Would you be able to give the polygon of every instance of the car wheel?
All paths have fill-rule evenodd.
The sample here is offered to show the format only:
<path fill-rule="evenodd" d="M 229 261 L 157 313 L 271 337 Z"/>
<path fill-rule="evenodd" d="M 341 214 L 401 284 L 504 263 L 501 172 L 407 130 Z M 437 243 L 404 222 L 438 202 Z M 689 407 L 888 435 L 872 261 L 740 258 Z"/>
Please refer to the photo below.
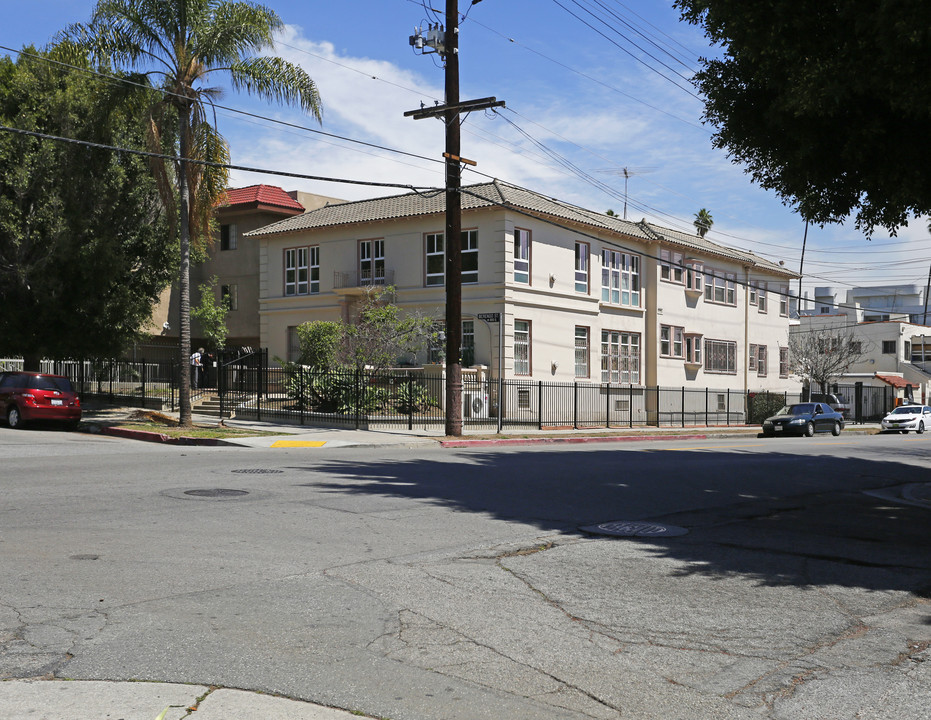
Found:
<path fill-rule="evenodd" d="M 839 436 L 841 432 L 841 426 L 840 422 L 835 421 L 832 428 L 832 435 L 835 436 Z"/>
<path fill-rule="evenodd" d="M 807 437 L 812 437 L 815 432 L 815 426 L 813 422 L 809 421 L 805 427 L 804 435 Z"/>
<path fill-rule="evenodd" d="M 18 408 L 14 405 L 8 410 L 7 421 L 10 428 L 21 428 L 24 422 Z"/>
<path fill-rule="evenodd" d="M 925 428 L 923 421 L 920 421 L 918 427 L 916 431 L 917 434 L 921 434 L 924 432 Z"/>

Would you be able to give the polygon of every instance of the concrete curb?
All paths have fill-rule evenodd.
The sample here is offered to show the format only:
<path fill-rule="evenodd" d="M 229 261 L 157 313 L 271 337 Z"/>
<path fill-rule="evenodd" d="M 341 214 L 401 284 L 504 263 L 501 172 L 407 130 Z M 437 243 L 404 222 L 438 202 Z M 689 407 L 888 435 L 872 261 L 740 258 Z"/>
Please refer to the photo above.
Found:
<path fill-rule="evenodd" d="M 111 427 L 102 427 L 100 433 L 106 435 L 142 441 L 185 446 L 218 446 L 227 444 L 221 438 L 205 438 L 183 437 L 173 438 L 165 434 L 148 431 L 135 430 L 127 428 Z"/>
<path fill-rule="evenodd" d="M 667 435 L 629 436 L 587 436 L 550 438 L 546 437 L 534 438 L 514 438 L 463 440 L 444 440 L 439 442 L 440 446 L 446 448 L 462 448 L 478 446 L 515 446 L 545 444 L 573 444 L 607 442 L 625 442 L 706 439 L 710 436 L 706 434 L 671 434 Z M 749 434 L 740 434 L 738 435 L 714 435 L 714 437 L 745 437 Z"/>

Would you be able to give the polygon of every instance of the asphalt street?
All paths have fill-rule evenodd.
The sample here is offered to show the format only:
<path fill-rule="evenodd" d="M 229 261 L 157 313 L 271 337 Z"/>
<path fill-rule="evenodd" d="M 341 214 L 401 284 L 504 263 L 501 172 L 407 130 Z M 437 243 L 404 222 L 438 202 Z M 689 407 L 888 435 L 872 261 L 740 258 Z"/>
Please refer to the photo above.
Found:
<path fill-rule="evenodd" d="M 931 559 L 928 551 L 929 505 L 915 489 L 931 481 L 931 437 L 843 435 L 765 440 L 753 437 L 589 445 L 452 449 L 420 447 L 183 448 L 98 436 L 0 428 L 0 578 L 0 677 L 189 683 L 211 694 L 242 688 L 391 720 L 507 718 L 923 718 L 931 701 Z M 685 528 L 687 535 L 617 538 L 585 533 L 578 528 L 619 519 Z M 111 717 L 154 718 L 160 707 L 123 713 Z"/>

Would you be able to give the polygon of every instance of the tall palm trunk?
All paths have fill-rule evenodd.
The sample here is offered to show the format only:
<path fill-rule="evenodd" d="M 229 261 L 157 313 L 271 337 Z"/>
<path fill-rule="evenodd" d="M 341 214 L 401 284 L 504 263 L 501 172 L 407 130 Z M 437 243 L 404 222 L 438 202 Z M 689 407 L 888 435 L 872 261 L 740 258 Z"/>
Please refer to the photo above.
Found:
<path fill-rule="evenodd" d="M 187 165 L 190 116 L 190 104 L 183 100 L 179 106 L 179 154 L 180 158 L 178 182 L 179 194 L 179 234 L 180 256 L 179 290 L 180 336 L 180 360 L 181 368 L 179 392 L 180 413 L 179 422 L 182 427 L 192 426 L 191 379 L 190 359 L 191 353 L 190 297 L 190 238 L 189 215 L 189 191 L 187 179 Z"/>

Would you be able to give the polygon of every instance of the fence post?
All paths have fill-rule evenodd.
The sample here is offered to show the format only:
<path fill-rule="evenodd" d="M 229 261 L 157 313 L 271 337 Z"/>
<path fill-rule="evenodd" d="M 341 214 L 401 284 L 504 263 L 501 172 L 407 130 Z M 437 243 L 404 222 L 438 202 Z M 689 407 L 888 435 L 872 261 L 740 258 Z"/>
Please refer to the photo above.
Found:
<path fill-rule="evenodd" d="M 142 389 L 143 407 L 146 407 L 147 394 L 146 373 L 146 363 L 144 357 L 142 360 L 142 368 L 141 372 L 142 382 Z"/>
<path fill-rule="evenodd" d="M 297 369 L 299 381 L 298 384 L 298 400 L 300 423 L 303 427 L 305 423 L 305 389 L 304 385 L 305 373 L 303 365 L 298 364 Z"/>
<path fill-rule="evenodd" d="M 360 425 L 361 403 L 361 372 L 358 367 L 355 370 L 355 418 L 354 416 L 355 429 L 359 429 Z"/>
<path fill-rule="evenodd" d="M 730 398 L 731 392 L 728 387 L 727 391 L 726 414 L 726 425 L 729 426 L 730 424 Z"/>
<path fill-rule="evenodd" d="M 538 429 L 543 430 L 543 380 L 538 381 Z"/>
<path fill-rule="evenodd" d="M 634 427 L 633 426 L 633 389 L 632 384 L 629 383 L 628 390 L 628 423 L 630 428 Z"/>
<path fill-rule="evenodd" d="M 610 402 L 611 396 L 610 389 L 610 383 L 605 385 L 606 391 L 606 428 L 610 428 Z"/>
<path fill-rule="evenodd" d="M 708 427 L 709 425 L 709 406 L 708 402 L 709 398 L 709 389 L 706 385 L 705 392 L 705 426 Z"/>
<path fill-rule="evenodd" d="M 686 390 L 685 386 L 682 386 L 681 393 L 681 427 L 685 428 L 685 408 L 686 394 Z"/>
<path fill-rule="evenodd" d="M 574 381 L 573 385 L 574 391 L 574 414 L 573 425 L 574 429 L 579 430 L 578 419 L 578 382 Z"/>
<path fill-rule="evenodd" d="M 413 378 L 411 372 L 407 371 L 406 376 L 407 384 L 408 410 L 408 430 L 413 430 L 414 403 L 413 400 Z"/>

